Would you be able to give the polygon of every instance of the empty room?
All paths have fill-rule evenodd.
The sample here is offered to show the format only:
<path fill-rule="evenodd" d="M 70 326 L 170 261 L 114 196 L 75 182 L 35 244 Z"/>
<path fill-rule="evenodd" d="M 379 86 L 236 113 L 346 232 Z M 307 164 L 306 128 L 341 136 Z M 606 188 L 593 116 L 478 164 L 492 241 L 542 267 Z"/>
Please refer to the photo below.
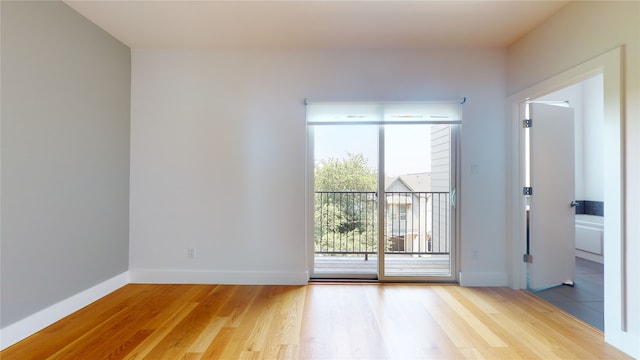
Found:
<path fill-rule="evenodd" d="M 401 359 L 526 358 L 627 359 L 640 357 L 640 121 L 640 1 L 305 1 L 72 0 L 28 1 L 0 0 L 0 358 L 5 359 L 229 359 L 244 358 Z"/>

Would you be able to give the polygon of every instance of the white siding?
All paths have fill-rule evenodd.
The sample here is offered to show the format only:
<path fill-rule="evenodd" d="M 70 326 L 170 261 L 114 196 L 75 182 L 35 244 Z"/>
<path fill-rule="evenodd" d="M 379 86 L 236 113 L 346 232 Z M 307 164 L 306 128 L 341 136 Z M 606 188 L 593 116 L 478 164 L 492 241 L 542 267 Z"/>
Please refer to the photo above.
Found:
<path fill-rule="evenodd" d="M 431 130 L 431 191 L 438 192 L 448 192 L 450 187 L 449 175 L 450 173 L 450 125 L 432 125 Z"/>
<path fill-rule="evenodd" d="M 450 139 L 451 135 L 450 130 L 450 125 L 433 125 L 431 128 L 431 160 L 432 164 L 431 181 L 431 187 L 433 192 L 449 192 L 450 186 Z M 433 210 L 432 239 L 434 252 L 448 252 L 450 248 L 448 245 L 450 238 L 449 223 L 450 209 L 447 195 L 442 194 L 434 194 L 429 205 Z"/>

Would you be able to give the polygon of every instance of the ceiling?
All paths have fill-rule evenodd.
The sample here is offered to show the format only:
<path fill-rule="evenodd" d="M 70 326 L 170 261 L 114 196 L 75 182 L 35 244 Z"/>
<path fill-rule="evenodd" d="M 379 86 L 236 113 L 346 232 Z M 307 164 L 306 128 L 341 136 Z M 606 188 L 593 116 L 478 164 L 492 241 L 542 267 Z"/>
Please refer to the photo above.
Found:
<path fill-rule="evenodd" d="M 466 47 L 506 47 L 541 23 L 569 1 L 526 1 L 506 0 L 442 1 L 420 0 L 407 1 L 385 0 L 370 1 L 362 0 L 325 0 L 319 1 L 299 0 L 277 1 L 218 0 L 200 1 L 176 0 L 171 1 L 145 0 L 124 1 L 120 0 L 64 0 L 67 4 L 131 48 L 401 48 Z"/>

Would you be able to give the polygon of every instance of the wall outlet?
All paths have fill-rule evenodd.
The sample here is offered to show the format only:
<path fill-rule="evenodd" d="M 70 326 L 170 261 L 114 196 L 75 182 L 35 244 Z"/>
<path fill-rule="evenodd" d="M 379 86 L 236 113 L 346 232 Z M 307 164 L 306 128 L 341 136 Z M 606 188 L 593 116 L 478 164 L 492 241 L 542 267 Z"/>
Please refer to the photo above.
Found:
<path fill-rule="evenodd" d="M 187 257 L 191 259 L 194 259 L 196 256 L 196 248 L 192 247 L 188 247 L 190 248 L 187 248 Z"/>
<path fill-rule="evenodd" d="M 473 248 L 475 249 L 472 249 L 472 256 L 473 260 L 478 260 L 479 258 L 479 250 L 477 248 Z"/>

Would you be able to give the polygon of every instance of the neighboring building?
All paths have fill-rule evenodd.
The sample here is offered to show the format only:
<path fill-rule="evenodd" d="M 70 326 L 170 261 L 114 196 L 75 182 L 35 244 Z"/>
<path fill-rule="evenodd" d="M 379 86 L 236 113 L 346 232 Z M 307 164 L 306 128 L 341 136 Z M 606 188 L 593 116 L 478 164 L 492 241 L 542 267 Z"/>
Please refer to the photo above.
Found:
<path fill-rule="evenodd" d="M 430 204 L 431 195 L 431 173 L 418 173 L 404 175 L 388 179 L 385 187 L 386 207 L 386 219 L 385 238 L 389 240 L 387 251 L 392 252 L 413 253 L 417 254 L 431 252 L 433 247 L 432 242 L 432 234 L 433 225 L 432 216 L 433 208 Z"/>
<path fill-rule="evenodd" d="M 450 253 L 450 210 L 451 128 L 448 124 L 442 125 L 431 125 L 431 172 L 401 175 L 396 178 L 387 178 L 385 187 L 387 201 L 386 236 L 390 240 L 389 251 L 416 253 Z"/>
<path fill-rule="evenodd" d="M 451 125 L 431 125 L 431 178 L 432 206 L 433 213 L 432 222 L 432 232 L 433 248 L 430 250 L 435 253 L 448 253 L 450 250 L 450 225 L 451 218 L 450 213 L 451 209 L 450 196 L 451 181 L 450 177 L 451 171 Z"/>

